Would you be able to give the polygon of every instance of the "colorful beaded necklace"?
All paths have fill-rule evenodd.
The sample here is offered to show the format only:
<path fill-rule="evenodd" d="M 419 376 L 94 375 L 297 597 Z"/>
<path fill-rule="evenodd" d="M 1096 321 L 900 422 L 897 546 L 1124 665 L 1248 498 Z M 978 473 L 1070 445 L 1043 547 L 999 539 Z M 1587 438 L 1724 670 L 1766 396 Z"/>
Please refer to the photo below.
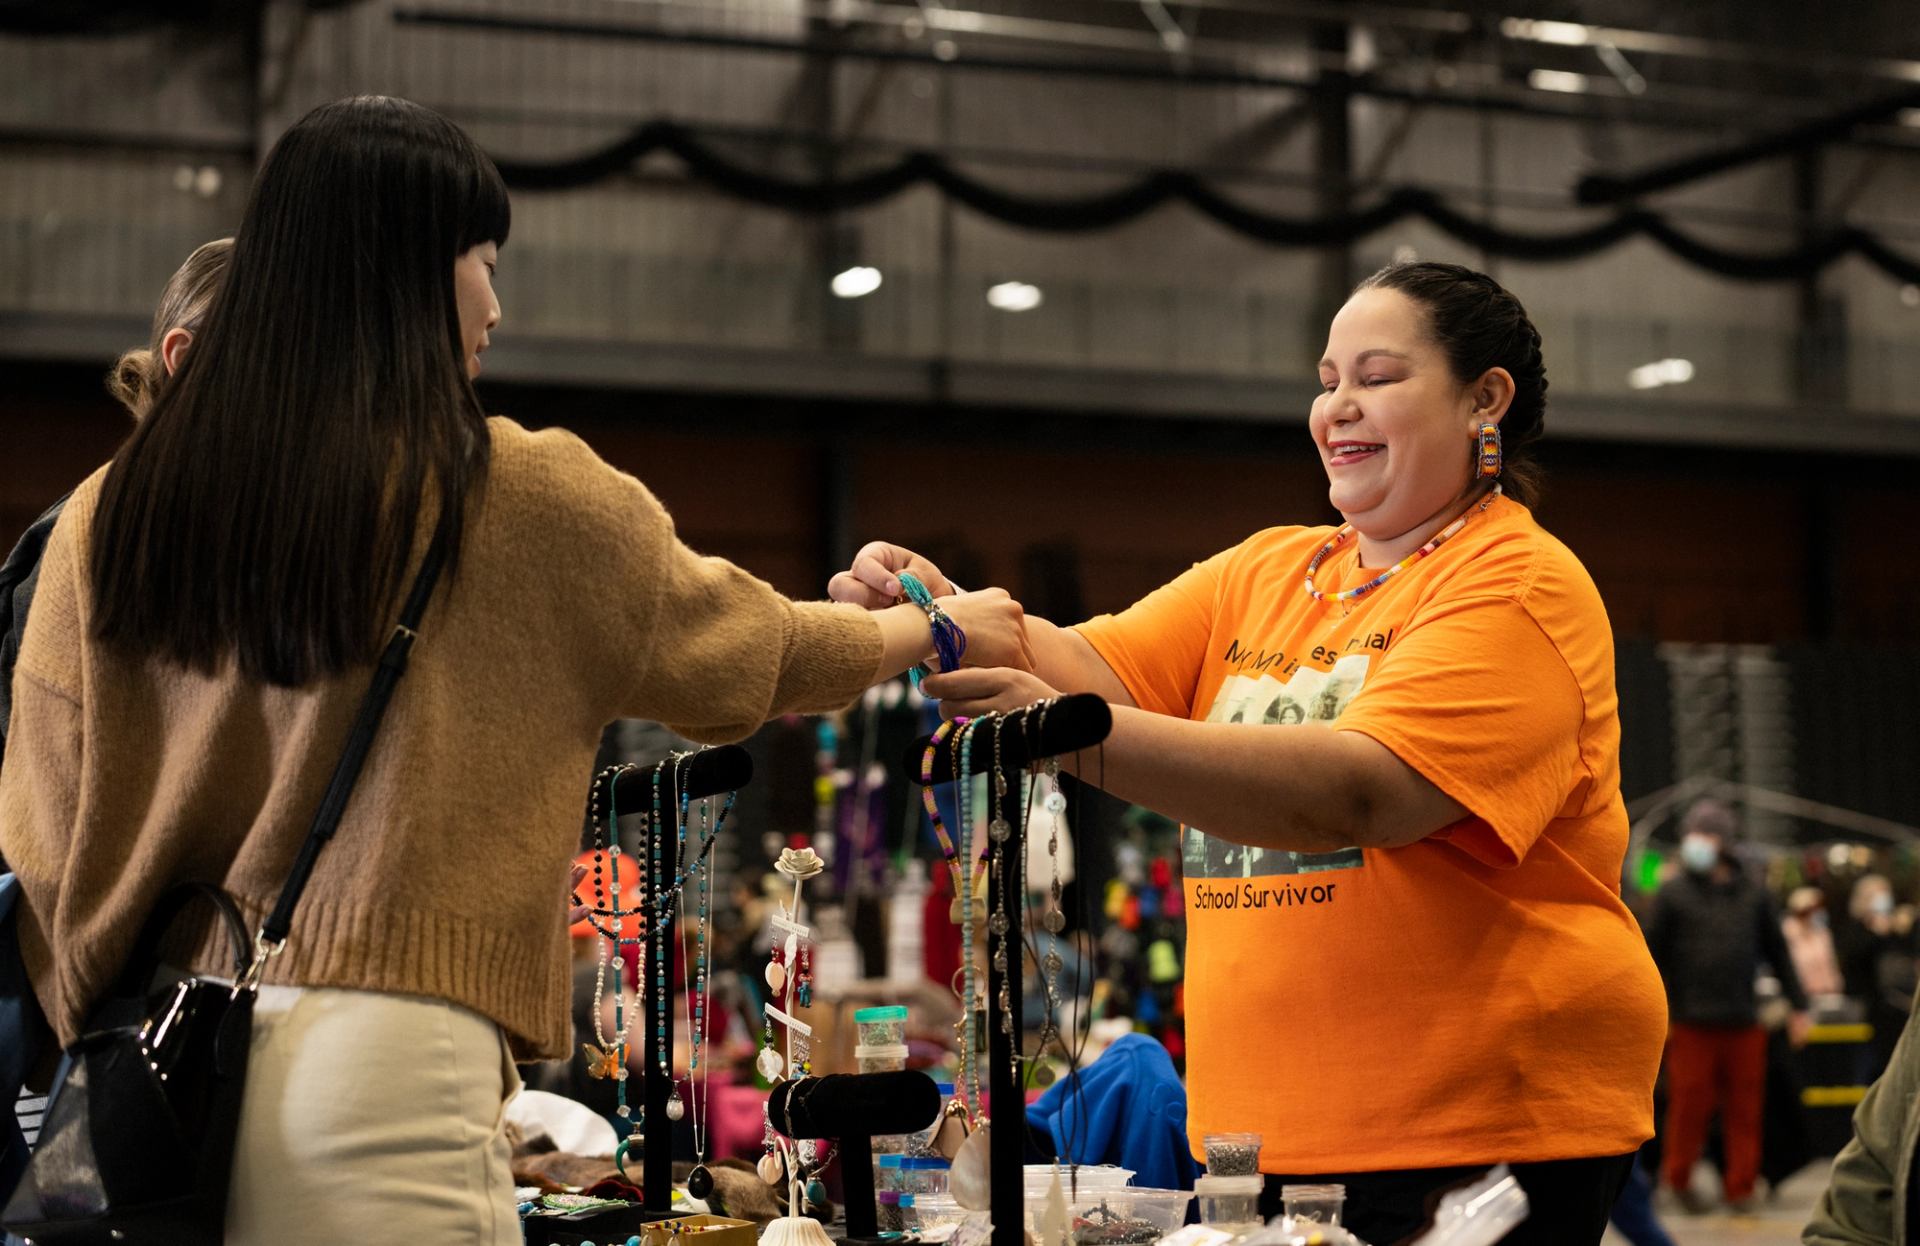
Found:
<path fill-rule="evenodd" d="M 1472 514 L 1485 511 L 1503 490 L 1497 482 L 1479 504 L 1458 517 L 1418 550 L 1396 563 L 1368 582 L 1353 588 L 1329 593 L 1318 589 L 1313 581 L 1315 573 L 1330 553 L 1353 533 L 1352 524 L 1345 525 L 1314 555 L 1306 570 L 1304 587 L 1309 596 L 1318 601 L 1348 602 L 1373 592 L 1398 573 L 1429 555 L 1442 544 L 1462 530 Z"/>

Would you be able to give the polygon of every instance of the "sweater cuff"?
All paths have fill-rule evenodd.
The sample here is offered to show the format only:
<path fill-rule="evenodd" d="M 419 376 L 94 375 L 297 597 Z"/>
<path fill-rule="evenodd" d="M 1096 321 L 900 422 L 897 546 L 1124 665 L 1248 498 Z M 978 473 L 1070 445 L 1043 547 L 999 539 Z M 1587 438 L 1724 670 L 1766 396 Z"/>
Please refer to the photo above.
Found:
<path fill-rule="evenodd" d="M 884 650 L 879 624 L 866 612 L 850 605 L 822 602 L 791 602 L 784 657 L 769 716 L 791 713 L 825 713 L 846 707 L 874 682 Z"/>

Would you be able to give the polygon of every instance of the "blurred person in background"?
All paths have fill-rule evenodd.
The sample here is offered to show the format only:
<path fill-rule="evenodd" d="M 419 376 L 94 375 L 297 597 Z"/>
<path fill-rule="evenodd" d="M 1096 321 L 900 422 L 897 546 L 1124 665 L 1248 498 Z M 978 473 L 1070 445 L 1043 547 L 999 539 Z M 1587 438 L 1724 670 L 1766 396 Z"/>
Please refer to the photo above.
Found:
<path fill-rule="evenodd" d="M 1720 1115 L 1725 1157 L 1722 1185 L 1727 1206 L 1734 1211 L 1751 1210 L 1760 1165 L 1767 1065 L 1767 1033 L 1760 1023 L 1755 978 L 1762 965 L 1771 968 L 1793 1008 L 1789 1031 L 1796 1047 L 1805 1040 L 1809 1008 L 1769 895 L 1741 869 L 1728 850 L 1739 826 L 1732 808 L 1718 801 L 1702 800 L 1690 808 L 1682 821 L 1682 873 L 1660 888 L 1646 934 L 1650 948 L 1667 986 L 1671 1024 L 1667 1050 L 1668 1106 L 1664 1133 L 1663 1182 L 1687 1212 L 1699 1214 L 1711 1205 L 1692 1190 L 1692 1172 L 1701 1155 L 1716 1108 Z"/>
<path fill-rule="evenodd" d="M 32 1104 L 39 1098 L 23 1087 L 49 1071 L 35 1067 L 54 1044 L 27 981 L 11 926 L 18 885 L 0 860 L 0 983 L 0 1180 L 0 1196 L 13 1189 L 27 1160 L 27 1138 L 14 1113 L 14 1103 Z M 156 308 L 149 345 L 122 354 L 108 377 L 108 389 L 137 421 L 145 416 L 165 381 L 177 371 L 225 273 L 233 239 L 224 237 L 198 247 L 168 281 Z M 48 539 L 71 494 L 60 497 L 28 527 L 0 568 L 0 755 L 3 759 L 10 717 L 12 678 Z"/>
<path fill-rule="evenodd" d="M 1800 886 L 1789 895 L 1782 930 L 1801 987 L 1816 1008 L 1830 1007 L 1846 993 L 1844 979 L 1825 907 L 1825 897 L 1817 887 Z"/>
<path fill-rule="evenodd" d="M 1897 906 L 1891 883 L 1881 874 L 1866 874 L 1856 881 L 1849 901 L 1849 919 L 1835 939 L 1847 994 L 1862 1002 L 1873 1034 L 1869 1067 L 1863 1071 L 1863 1080 L 1872 1080 L 1887 1066 L 1912 1006 L 1917 978 L 1912 913 Z"/>
<path fill-rule="evenodd" d="M 229 237 L 207 242 L 196 249 L 168 281 L 155 310 L 150 345 L 123 353 L 108 375 L 107 388 L 136 421 L 146 417 L 165 382 L 177 371 L 226 271 L 234 240 Z M 0 758 L 3 754 L 10 712 L 13 669 L 25 631 L 28 609 L 38 581 L 40 558 L 48 538 L 71 494 L 59 498 L 27 528 L 0 569 Z"/>

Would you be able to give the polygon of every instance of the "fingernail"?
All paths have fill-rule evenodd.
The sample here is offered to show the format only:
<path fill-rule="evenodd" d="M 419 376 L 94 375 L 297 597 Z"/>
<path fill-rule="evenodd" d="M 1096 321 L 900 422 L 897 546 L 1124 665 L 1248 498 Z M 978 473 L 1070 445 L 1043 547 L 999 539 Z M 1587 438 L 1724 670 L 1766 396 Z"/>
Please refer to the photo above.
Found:
<path fill-rule="evenodd" d="M 889 580 L 887 584 L 887 590 L 890 594 L 897 595 L 901 592 L 901 586 L 898 580 Z"/>

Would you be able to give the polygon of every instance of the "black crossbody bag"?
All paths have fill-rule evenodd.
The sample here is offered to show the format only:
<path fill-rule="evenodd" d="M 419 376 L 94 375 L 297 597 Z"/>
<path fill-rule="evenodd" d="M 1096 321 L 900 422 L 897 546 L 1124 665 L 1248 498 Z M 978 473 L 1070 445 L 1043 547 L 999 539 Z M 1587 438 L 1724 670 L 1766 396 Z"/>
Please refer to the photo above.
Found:
<path fill-rule="evenodd" d="M 165 892 L 143 926 L 127 966 L 89 1019 L 86 1031 L 73 1045 L 29 1166 L 0 1217 L 7 1230 L 42 1246 L 221 1246 L 234 1148 L 245 1083 L 255 1000 L 266 963 L 285 948 L 293 914 L 320 852 L 337 829 L 409 653 L 444 560 L 443 538 L 436 533 L 374 672 L 354 724 L 297 860 L 271 914 L 251 940 L 236 904 L 222 889 L 205 883 L 183 883 Z M 195 898 L 212 903 L 230 940 L 234 983 L 196 976 L 150 992 L 167 930 Z"/>

